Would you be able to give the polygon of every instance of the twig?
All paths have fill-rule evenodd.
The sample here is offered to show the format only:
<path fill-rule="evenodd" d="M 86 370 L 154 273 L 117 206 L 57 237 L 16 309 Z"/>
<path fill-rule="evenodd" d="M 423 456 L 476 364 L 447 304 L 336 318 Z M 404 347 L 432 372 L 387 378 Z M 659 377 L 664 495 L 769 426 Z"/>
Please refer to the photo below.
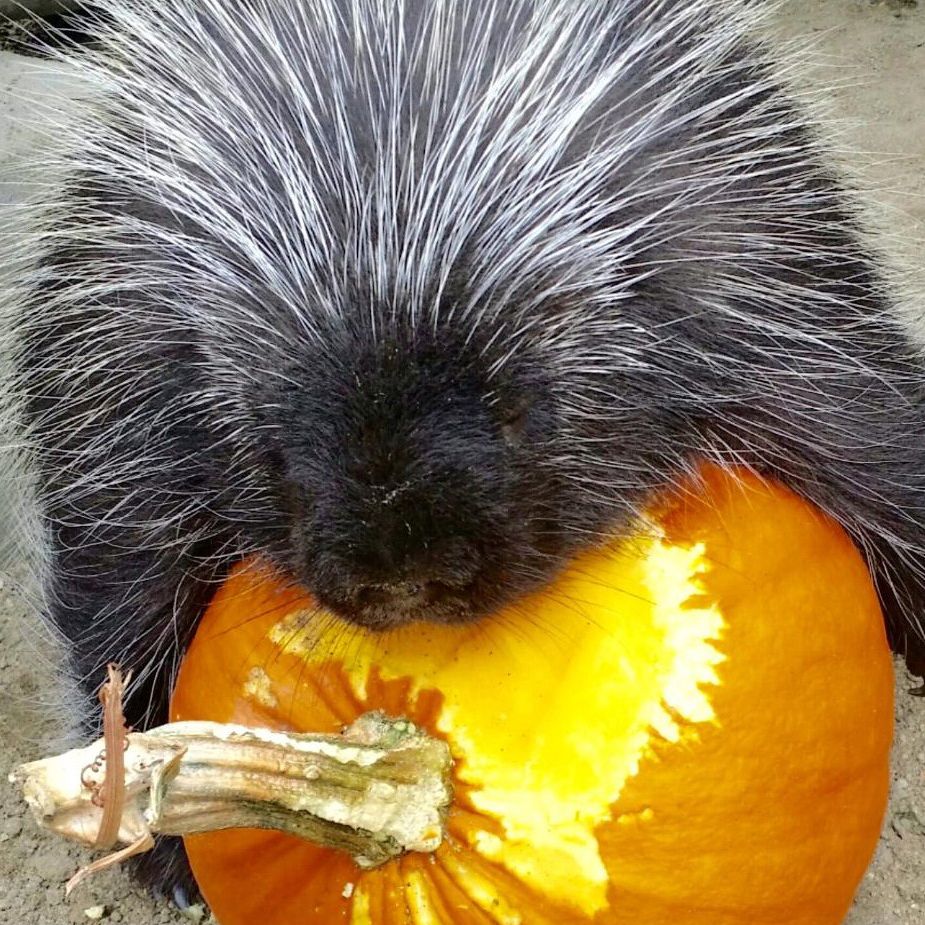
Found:
<path fill-rule="evenodd" d="M 125 783 L 124 750 L 126 746 L 126 732 L 124 715 L 122 706 L 124 690 L 130 680 L 130 674 L 123 680 L 122 674 L 115 665 L 109 664 L 108 669 L 108 678 L 100 690 L 99 697 L 103 708 L 104 750 L 103 754 L 104 776 L 98 794 L 98 802 L 104 811 L 95 845 L 99 848 L 111 848 L 118 840 L 119 826 L 125 799 Z"/>

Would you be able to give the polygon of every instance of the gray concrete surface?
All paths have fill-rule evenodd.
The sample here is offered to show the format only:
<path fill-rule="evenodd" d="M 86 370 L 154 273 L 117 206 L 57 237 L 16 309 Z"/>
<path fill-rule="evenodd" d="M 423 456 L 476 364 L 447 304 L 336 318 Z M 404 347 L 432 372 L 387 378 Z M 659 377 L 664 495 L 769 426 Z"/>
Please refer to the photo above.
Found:
<path fill-rule="evenodd" d="M 7 16 L 14 18 L 25 17 L 34 14 L 45 16 L 64 10 L 69 4 L 64 0 L 0 0 L 0 18 Z"/>
<path fill-rule="evenodd" d="M 79 84 L 59 66 L 53 66 L 37 59 L 27 58 L 0 50 L 0 207 L 10 206 L 22 201 L 30 190 L 30 183 L 43 181 L 42 173 L 33 169 L 36 158 L 40 157 L 43 141 L 62 117 L 60 110 L 67 106 L 68 100 L 79 98 Z M 8 217 L 8 210 L 0 218 Z"/>

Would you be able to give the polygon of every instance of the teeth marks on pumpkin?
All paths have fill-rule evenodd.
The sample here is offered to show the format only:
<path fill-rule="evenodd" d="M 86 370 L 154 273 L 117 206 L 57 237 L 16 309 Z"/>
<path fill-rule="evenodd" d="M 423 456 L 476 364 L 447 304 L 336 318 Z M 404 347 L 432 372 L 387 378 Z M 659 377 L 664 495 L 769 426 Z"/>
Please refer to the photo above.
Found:
<path fill-rule="evenodd" d="M 349 680 L 340 665 L 330 664 L 315 672 L 304 671 L 304 662 L 298 678 L 297 693 L 300 707 L 304 707 L 304 697 L 314 698 L 316 703 L 322 703 L 340 725 L 348 725 L 365 711 L 362 700 L 357 697 Z"/>
<path fill-rule="evenodd" d="M 273 694 L 272 682 L 266 670 L 260 666 L 253 666 L 248 673 L 243 689 L 245 696 L 270 709 L 277 709 L 279 705 L 277 697 Z"/>
<path fill-rule="evenodd" d="M 716 716 L 708 695 L 703 689 L 703 685 L 717 685 L 721 682 L 716 669 L 726 658 L 713 644 L 721 639 L 725 623 L 721 612 L 698 585 L 707 566 L 703 543 L 685 549 L 660 541 L 657 554 L 645 558 L 649 587 L 665 589 L 665 593 L 659 596 L 653 615 L 653 623 L 663 631 L 665 649 L 673 655 L 664 677 L 662 698 L 651 718 L 652 728 L 670 742 L 679 742 L 688 723 L 716 723 Z M 678 613 L 683 613 L 684 619 L 678 619 Z"/>
<path fill-rule="evenodd" d="M 298 726 L 297 712 L 308 711 L 316 712 L 321 706 L 331 719 L 331 730 L 348 725 L 367 710 L 356 695 L 348 678 L 340 665 L 335 663 L 329 664 L 312 671 L 307 671 L 303 660 L 299 657 L 293 662 L 292 671 L 294 676 L 291 684 L 289 714 L 291 725 Z"/>
<path fill-rule="evenodd" d="M 457 768 L 457 779 L 469 785 L 470 808 L 485 818 L 503 818 L 504 827 L 489 833 L 484 825 L 473 825 L 465 840 L 482 857 L 513 875 L 541 896 L 570 895 L 575 909 L 590 917 L 608 907 L 607 874 L 596 836 L 597 825 L 606 822 L 627 781 L 635 775 L 655 736 L 673 742 L 696 738 L 695 723 L 715 720 L 705 685 L 717 682 L 716 667 L 725 657 L 711 645 L 723 628 L 722 614 L 703 596 L 703 588 L 691 576 L 704 572 L 703 547 L 675 547 L 651 535 L 644 540 L 645 555 L 637 557 L 642 586 L 674 589 L 664 608 L 653 608 L 649 599 L 627 600 L 619 621 L 604 628 L 565 605 L 555 614 L 577 645 L 560 681 L 556 696 L 547 702 L 542 729 L 522 741 L 487 736 L 462 697 L 448 701 L 437 726 L 466 761 Z M 593 606 L 596 594 L 609 593 L 608 582 L 590 581 L 577 571 L 561 596 L 566 602 L 581 598 Z M 569 680 L 587 675 L 611 679 L 591 698 L 571 699 Z M 613 733 L 613 703 L 625 704 L 619 738 L 626 743 L 622 750 L 604 747 Z M 546 670 L 544 658 L 555 661 L 555 647 L 543 655 L 544 638 L 526 640 L 526 649 L 538 654 L 538 670 Z M 521 728 L 527 707 L 502 701 L 501 723 L 510 711 L 513 727 Z M 620 668 L 633 646 L 637 668 L 629 679 Z M 681 656 L 692 648 L 696 656 L 689 662 Z M 436 685 L 453 690 L 456 681 Z M 639 631 L 644 626 L 656 631 L 645 634 Z M 487 704 L 491 696 L 475 695 Z"/>
<path fill-rule="evenodd" d="M 615 821 L 620 825 L 625 826 L 651 822 L 656 817 L 651 807 L 646 807 L 642 809 L 622 813 L 616 817 Z"/>

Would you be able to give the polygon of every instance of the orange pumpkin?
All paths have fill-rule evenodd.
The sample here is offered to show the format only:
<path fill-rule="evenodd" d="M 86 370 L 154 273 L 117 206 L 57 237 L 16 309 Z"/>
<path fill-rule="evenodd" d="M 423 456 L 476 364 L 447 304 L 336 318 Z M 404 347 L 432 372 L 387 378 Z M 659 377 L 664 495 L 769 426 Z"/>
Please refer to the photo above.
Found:
<path fill-rule="evenodd" d="M 706 469 L 699 481 L 657 503 L 632 540 L 579 557 L 553 586 L 474 626 L 415 625 L 381 634 L 366 633 L 318 610 L 309 596 L 252 564 L 233 575 L 215 597 L 182 667 L 173 702 L 173 719 L 204 719 L 302 731 L 334 732 L 371 708 L 406 716 L 448 741 L 455 758 L 455 797 L 445 842 L 434 855 L 411 854 L 377 869 L 362 872 L 349 857 L 274 832 L 241 830 L 190 836 L 186 844 L 200 887 L 222 925 L 757 925 L 834 925 L 842 921 L 876 844 L 887 795 L 892 716 L 892 666 L 875 593 L 863 561 L 842 529 L 790 493 L 746 474 Z"/>

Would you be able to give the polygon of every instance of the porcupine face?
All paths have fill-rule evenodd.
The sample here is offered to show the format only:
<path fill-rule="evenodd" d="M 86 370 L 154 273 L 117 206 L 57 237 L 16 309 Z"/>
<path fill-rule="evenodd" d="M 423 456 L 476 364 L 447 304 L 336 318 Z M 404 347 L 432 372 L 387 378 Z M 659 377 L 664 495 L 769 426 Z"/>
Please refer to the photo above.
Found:
<path fill-rule="evenodd" d="M 516 339 L 516 350 L 496 348 L 521 305 L 515 300 L 483 312 L 475 330 L 452 322 L 452 308 L 462 296 L 446 293 L 448 324 L 414 325 L 353 308 L 317 331 L 319 343 L 294 344 L 268 391 L 256 390 L 254 434 L 279 521 L 287 525 L 287 543 L 273 555 L 331 610 L 352 621 L 377 628 L 410 621 L 458 622 L 482 617 L 549 580 L 577 549 L 606 539 L 628 523 L 661 469 L 652 462 L 672 438 L 664 423 L 661 404 L 640 394 L 638 375 L 629 361 L 623 380 L 604 359 L 622 353 L 610 340 L 622 327 L 611 322 L 601 331 L 587 320 L 595 306 L 564 307 L 554 299 L 533 308 L 543 331 L 560 330 L 547 354 L 542 339 Z M 628 349 L 634 332 L 623 331 Z"/>
<path fill-rule="evenodd" d="M 273 450 L 283 486 L 281 501 L 291 528 L 290 567 L 328 608 L 359 623 L 380 628 L 408 620 L 461 621 L 485 614 L 513 594 L 542 580 L 555 565 L 564 540 L 559 529 L 561 496 L 553 473 L 540 459 L 555 443 L 556 413 L 549 395 L 530 366 L 510 369 L 494 384 L 486 380 L 476 353 L 439 336 L 425 337 L 408 332 L 406 337 L 382 337 L 371 343 L 346 336 L 323 360 L 288 373 L 300 385 L 282 405 L 284 422 Z"/>

